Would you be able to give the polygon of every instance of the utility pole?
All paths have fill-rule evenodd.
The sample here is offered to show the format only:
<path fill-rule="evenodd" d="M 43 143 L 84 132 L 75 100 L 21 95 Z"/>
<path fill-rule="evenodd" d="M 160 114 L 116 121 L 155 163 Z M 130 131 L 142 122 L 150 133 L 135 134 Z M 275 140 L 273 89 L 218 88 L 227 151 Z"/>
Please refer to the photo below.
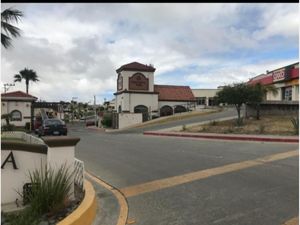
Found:
<path fill-rule="evenodd" d="M 97 126 L 97 119 L 96 106 L 96 95 L 94 95 L 94 104 L 95 118 L 95 126 Z"/>

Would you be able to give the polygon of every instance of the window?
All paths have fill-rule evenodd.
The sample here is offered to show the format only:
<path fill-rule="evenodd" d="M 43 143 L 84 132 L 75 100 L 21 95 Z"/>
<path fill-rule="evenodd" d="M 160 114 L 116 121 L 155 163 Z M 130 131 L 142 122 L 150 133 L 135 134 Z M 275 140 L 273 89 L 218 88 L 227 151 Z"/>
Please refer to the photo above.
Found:
<path fill-rule="evenodd" d="M 282 88 L 282 100 L 285 101 L 291 101 L 292 99 L 292 87 L 290 86 L 288 87 L 286 87 Z"/>
<path fill-rule="evenodd" d="M 15 110 L 11 112 L 11 120 L 14 121 L 22 121 L 22 115 L 20 111 L 16 110 Z"/>
<path fill-rule="evenodd" d="M 197 105 L 206 105 L 206 97 L 198 97 L 196 98 L 197 100 Z"/>

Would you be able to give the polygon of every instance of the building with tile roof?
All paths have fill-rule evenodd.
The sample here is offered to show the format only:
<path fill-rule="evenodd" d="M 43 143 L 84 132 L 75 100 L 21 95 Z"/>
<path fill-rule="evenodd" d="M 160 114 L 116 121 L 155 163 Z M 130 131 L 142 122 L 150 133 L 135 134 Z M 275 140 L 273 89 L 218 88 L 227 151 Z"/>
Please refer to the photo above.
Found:
<path fill-rule="evenodd" d="M 11 114 L 11 124 L 13 124 L 16 126 L 20 127 L 24 127 L 26 124 L 31 122 L 31 107 L 32 103 L 36 101 L 38 98 L 29 94 L 27 94 L 21 91 L 13 91 L 15 92 L 11 92 L 3 93 L 1 95 L 1 115 L 6 114 Z M 3 124 L 6 121 L 2 121 L 2 126 Z"/>
<path fill-rule="evenodd" d="M 117 92 L 113 94 L 116 96 L 115 105 L 117 112 L 122 113 L 143 113 L 143 122 L 154 116 L 163 116 L 170 115 L 181 112 L 185 112 L 195 107 L 196 100 L 189 86 L 161 85 L 154 85 L 154 73 L 156 69 L 151 65 L 147 65 L 136 62 L 131 62 L 133 63 L 126 64 L 117 69 L 116 71 L 118 75 L 117 80 Z"/>
<path fill-rule="evenodd" d="M 277 89 L 279 94 L 275 95 L 269 91 L 266 95 L 266 100 L 269 101 L 299 101 L 299 62 L 293 64 L 270 71 L 269 72 L 268 70 L 266 74 L 261 74 L 255 77 L 251 78 L 248 82 L 248 84 L 254 84 L 259 83 L 266 86 L 270 85 L 274 85 Z"/>

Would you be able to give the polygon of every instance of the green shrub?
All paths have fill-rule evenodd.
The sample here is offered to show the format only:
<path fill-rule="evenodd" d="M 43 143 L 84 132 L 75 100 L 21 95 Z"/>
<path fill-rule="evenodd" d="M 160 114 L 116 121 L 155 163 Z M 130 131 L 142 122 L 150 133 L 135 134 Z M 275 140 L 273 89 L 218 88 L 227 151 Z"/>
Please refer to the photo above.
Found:
<path fill-rule="evenodd" d="M 14 131 L 15 129 L 15 125 L 11 124 L 7 124 L 9 125 L 5 125 L 1 126 L 1 131 Z"/>
<path fill-rule="evenodd" d="M 299 133 L 299 117 L 293 117 L 290 119 L 293 125 L 294 131 L 294 133 L 298 135 Z"/>
<path fill-rule="evenodd" d="M 26 122 L 25 126 L 25 130 L 30 130 L 30 122 Z"/>
<path fill-rule="evenodd" d="M 243 118 L 240 118 L 235 120 L 235 125 L 238 126 L 243 126 L 244 124 Z"/>
<path fill-rule="evenodd" d="M 31 193 L 29 193 L 28 198 L 29 203 L 32 210 L 40 215 L 47 213 L 52 214 L 64 208 L 65 204 L 68 199 L 72 183 L 71 179 L 72 177 L 72 173 L 70 173 L 68 168 L 64 165 L 59 168 L 55 170 L 51 168 L 42 168 L 42 166 L 40 170 L 37 169 L 29 173 L 30 181 L 32 185 Z"/>
<path fill-rule="evenodd" d="M 112 125 L 112 113 L 104 113 L 103 115 L 103 119 L 101 120 L 101 124 L 106 127 L 111 127 Z"/>

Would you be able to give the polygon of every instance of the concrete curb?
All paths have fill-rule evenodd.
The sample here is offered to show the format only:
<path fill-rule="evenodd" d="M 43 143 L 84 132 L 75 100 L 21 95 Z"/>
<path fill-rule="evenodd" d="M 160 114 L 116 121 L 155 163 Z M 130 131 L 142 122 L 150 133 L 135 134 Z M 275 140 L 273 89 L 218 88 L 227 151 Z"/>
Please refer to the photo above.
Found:
<path fill-rule="evenodd" d="M 229 140 L 251 141 L 272 142 L 286 142 L 299 143 L 299 137 L 280 137 L 262 136 L 242 135 L 236 135 L 210 134 L 206 133 L 200 134 L 191 133 L 185 132 L 187 133 L 171 132 L 150 131 L 146 131 L 145 133 L 144 131 L 144 135 L 165 136 L 183 137 L 196 138 L 216 139 Z"/>
<path fill-rule="evenodd" d="M 58 225 L 91 225 L 96 215 L 96 207 L 97 207 L 95 191 L 92 185 L 89 181 L 85 180 L 84 182 L 85 194 L 84 198 L 79 207 L 68 216 L 57 224 Z"/>
<path fill-rule="evenodd" d="M 97 183 L 113 193 L 117 199 L 120 207 L 120 211 L 117 223 L 116 225 L 125 225 L 127 224 L 128 214 L 128 205 L 127 200 L 123 193 L 118 189 L 112 186 L 101 179 L 97 176 L 93 174 L 90 172 L 86 172 L 86 175 Z"/>

